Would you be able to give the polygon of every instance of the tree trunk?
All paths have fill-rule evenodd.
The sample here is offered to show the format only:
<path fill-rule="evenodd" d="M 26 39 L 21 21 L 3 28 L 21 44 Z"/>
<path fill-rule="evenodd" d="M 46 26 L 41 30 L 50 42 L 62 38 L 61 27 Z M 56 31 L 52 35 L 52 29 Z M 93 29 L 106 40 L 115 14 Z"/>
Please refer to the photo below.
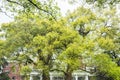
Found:
<path fill-rule="evenodd" d="M 48 76 L 50 76 L 48 71 L 43 70 L 42 79 L 43 80 L 50 80 L 50 77 Z"/>
<path fill-rule="evenodd" d="M 68 72 L 66 73 L 65 74 L 65 80 L 72 80 L 72 72 Z"/>

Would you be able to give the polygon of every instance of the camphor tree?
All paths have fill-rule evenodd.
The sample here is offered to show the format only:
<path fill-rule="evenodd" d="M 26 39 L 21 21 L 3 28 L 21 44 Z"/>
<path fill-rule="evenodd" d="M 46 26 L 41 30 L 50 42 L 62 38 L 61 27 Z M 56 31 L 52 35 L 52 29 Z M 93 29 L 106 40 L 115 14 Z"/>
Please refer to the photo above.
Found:
<path fill-rule="evenodd" d="M 70 24 L 71 24 L 71 27 L 74 27 L 83 37 L 94 41 L 95 47 L 93 51 L 92 57 L 94 57 L 93 59 L 93 63 L 90 65 L 96 66 L 97 71 L 97 75 L 98 75 L 100 80 L 102 79 L 103 80 L 109 79 L 112 80 L 119 80 L 120 78 L 118 75 L 119 73 L 119 53 L 120 50 L 119 45 L 119 36 L 120 30 L 119 25 L 120 21 L 119 19 L 119 15 L 117 14 L 116 3 L 113 2 L 114 5 L 107 4 L 107 2 L 100 4 L 102 6 L 96 6 L 92 4 L 90 4 L 94 6 L 93 7 L 88 9 L 87 7 L 87 9 L 83 7 L 82 8 L 78 8 L 75 12 L 69 15 L 68 16 L 67 25 Z M 90 10 L 93 13 L 91 14 L 90 15 Z M 108 66 L 108 68 L 104 68 L 107 66 Z M 92 36 L 91 37 L 91 38 L 88 37 Z M 101 60 L 102 59 L 104 60 Z"/>
<path fill-rule="evenodd" d="M 29 65 L 33 64 L 32 67 L 34 69 L 41 69 L 43 74 L 43 80 L 49 80 L 49 72 L 51 71 L 58 70 L 60 71 L 59 67 L 57 67 L 55 66 L 59 64 L 55 61 L 59 61 L 58 62 L 63 59 L 59 58 L 59 55 L 62 56 L 66 55 L 66 59 L 68 58 L 68 60 L 66 60 L 67 64 L 66 65 L 64 68 L 68 65 L 68 72 L 65 72 L 67 75 L 69 71 L 72 73 L 72 71 L 80 64 L 74 65 L 73 61 L 79 62 L 79 58 L 80 54 L 79 48 L 82 42 L 81 43 L 82 38 L 75 30 L 69 27 L 65 26 L 59 22 L 53 21 L 55 20 L 51 20 L 44 18 L 45 19 L 38 18 L 34 15 L 29 15 L 29 19 L 26 15 L 20 15 L 17 17 L 16 17 L 15 21 L 7 24 L 3 24 L 2 27 L 2 31 L 3 29 L 6 33 L 6 44 L 5 42 L 6 48 L 6 53 L 10 54 L 9 55 L 9 56 L 12 60 L 16 60 L 24 65 Z M 69 76 L 65 79 L 68 80 Z M 15 56 L 13 57 L 10 56 Z M 32 17 L 32 21 L 31 19 Z"/>
<path fill-rule="evenodd" d="M 65 75 L 65 79 L 67 80 L 71 80 L 72 78 L 72 72 L 75 70 L 79 69 L 81 60 L 80 61 L 81 55 L 85 50 L 86 48 L 84 47 L 83 49 L 83 45 L 85 46 L 86 42 L 84 45 L 83 42 L 83 37 L 78 34 L 80 33 L 77 32 L 72 28 L 66 25 L 65 26 L 61 20 L 57 20 L 57 22 L 51 15 L 41 14 L 42 16 L 38 15 L 40 14 L 39 12 L 35 14 L 30 11 L 26 12 L 27 11 L 23 12 L 20 11 L 19 15 L 15 17 L 15 21 L 7 24 L 3 24 L 2 27 L 2 31 L 3 29 L 6 33 L 6 53 L 9 54 L 9 57 L 13 56 L 15 56 L 11 58 L 14 60 L 16 60 L 23 65 L 29 65 L 33 64 L 32 68 L 33 67 L 35 69 L 41 69 L 43 73 L 43 80 L 49 80 L 49 72 L 52 71 L 60 71 L 64 73 Z M 16 6 L 16 2 L 10 1 L 11 3 L 15 3 Z M 46 17 L 47 15 L 47 19 Z"/>
<path fill-rule="evenodd" d="M 119 49 L 120 51 L 119 46 L 119 30 L 120 32 L 119 24 L 120 22 L 119 17 L 116 13 L 118 12 L 114 9 L 116 8 L 112 8 L 112 9 L 104 11 L 102 17 L 105 16 L 107 17 L 102 19 L 101 17 L 102 20 L 100 29 L 99 28 L 98 33 L 99 31 L 100 30 L 100 34 L 101 33 L 99 38 L 98 39 L 97 38 L 99 47 L 104 51 L 101 51 L 105 54 L 109 55 L 109 56 L 112 60 L 111 62 L 115 63 L 113 62 L 117 63 L 113 65 L 115 66 L 112 66 L 112 68 L 107 68 L 106 70 L 108 69 L 108 71 L 105 71 L 104 73 L 103 71 L 103 75 L 105 73 L 104 77 L 106 74 L 106 72 L 107 72 L 107 77 L 111 78 L 110 77 L 114 79 L 112 80 L 119 80 L 120 78 L 117 73 L 119 73 L 119 61 L 120 63 L 119 58 L 120 60 L 119 54 L 120 56 Z M 115 68 L 116 70 L 116 71 L 114 70 Z M 110 64 L 109 66 L 111 66 Z M 109 73 L 109 77 L 108 75 Z M 110 71 L 112 72 L 109 72 Z"/>
<path fill-rule="evenodd" d="M 95 18 L 95 14 L 91 11 L 90 10 L 83 7 L 81 7 L 77 9 L 72 13 L 68 14 L 69 15 L 65 17 L 60 20 L 62 21 L 64 25 L 68 26 L 73 29 L 77 32 L 78 32 L 81 37 L 80 42 L 81 40 L 81 42 L 71 46 L 73 48 L 68 48 L 68 50 L 64 52 L 66 54 L 62 54 L 58 57 L 62 60 L 59 61 L 62 61 L 60 66 L 62 67 L 63 66 L 68 66 L 64 69 L 65 68 L 61 68 L 65 74 L 65 75 L 69 75 L 69 76 L 68 78 L 67 76 L 67 80 L 70 80 L 72 76 L 70 76 L 71 75 L 73 71 L 78 70 L 86 71 L 85 68 L 85 64 L 86 66 L 89 64 L 85 63 L 83 65 L 83 61 L 88 60 L 89 60 L 89 58 L 93 56 L 95 45 L 94 40 L 95 42 L 94 38 L 90 37 L 92 36 L 91 33 L 94 29 L 94 27 L 92 27 L 91 23 L 95 21 L 93 20 L 97 19 Z M 78 50 L 81 55 L 79 55 L 78 60 L 78 62 L 74 62 L 76 61 L 75 59 L 77 58 L 73 57 L 76 55 L 72 55 L 73 53 L 77 52 Z M 79 48 L 76 52 L 76 49 L 78 48 L 74 47 L 76 48 L 75 50 L 71 50 L 75 48 L 73 47 L 78 44 L 80 44 L 79 47 Z M 68 53 L 71 54 L 71 56 L 68 56 Z M 68 69 L 71 67 L 73 69 Z"/>
<path fill-rule="evenodd" d="M 120 52 L 119 43 L 120 38 L 119 37 L 120 33 L 119 22 L 119 17 L 116 13 L 116 10 L 114 6 L 112 9 L 111 5 L 106 8 L 105 9 L 105 4 L 107 4 L 108 0 L 100 0 L 95 0 L 94 4 L 94 8 L 92 8 L 88 9 L 83 7 L 79 8 L 75 11 L 67 16 L 63 18 L 59 15 L 59 9 L 56 5 L 52 5 L 54 4 L 54 0 L 49 0 L 40 2 L 36 0 L 21 0 L 17 1 L 9 0 L 4 0 L 5 6 L 3 5 L 5 9 L 1 9 L 1 11 L 7 9 L 5 10 L 12 11 L 16 15 L 13 22 L 7 23 L 2 25 L 2 30 L 7 33 L 5 35 L 6 38 L 4 46 L 0 46 L 1 47 L 0 54 L 4 53 L 8 55 L 6 57 L 13 60 L 17 60 L 20 64 L 21 63 L 26 66 L 29 71 L 29 67 L 33 69 L 41 69 L 43 73 L 43 80 L 49 80 L 49 72 L 52 71 L 59 71 L 63 72 L 65 76 L 65 80 L 71 80 L 72 78 L 72 72 L 75 70 L 80 69 L 86 71 L 80 66 L 84 65 L 81 62 L 86 59 L 88 61 L 84 64 L 88 66 L 92 66 L 96 67 L 97 70 L 96 74 L 101 75 L 100 79 L 104 80 L 105 79 L 118 80 L 120 79 L 119 74 L 119 64 L 120 60 L 118 56 L 119 52 Z M 93 1 L 89 0 L 86 0 L 87 2 L 90 1 L 91 5 L 93 4 Z M 98 5 L 100 2 L 100 6 L 95 6 L 97 2 Z M 30 67 L 31 63 L 33 65 Z M 111 3 L 115 4 L 114 2 Z M 22 72 L 25 73 L 26 75 L 26 72 Z"/>
<path fill-rule="evenodd" d="M 13 14 L 18 15 L 15 18 L 16 21 L 3 25 L 2 30 L 3 30 L 7 33 L 5 35 L 6 41 L 4 46 L 5 52 L 3 52 L 7 54 L 7 59 L 10 59 L 11 56 L 15 56 L 11 58 L 13 59 L 11 60 L 16 60 L 23 65 L 30 65 L 27 63 L 31 63 L 35 65 L 38 63 L 32 61 L 33 58 L 34 61 L 34 56 L 31 60 L 31 56 L 28 54 L 26 53 L 38 53 L 36 52 L 34 52 L 33 48 L 34 47 L 30 47 L 30 43 L 32 45 L 33 39 L 35 37 L 40 34 L 40 35 L 44 34 L 48 34 L 47 33 L 43 31 L 47 31 L 46 28 L 45 29 L 46 25 L 45 19 L 47 19 L 47 21 L 51 20 L 56 21 L 58 14 L 59 16 L 59 8 L 52 2 L 54 2 L 53 0 L 45 1 L 40 2 L 36 0 L 24 0 L 26 1 L 21 0 L 17 1 L 11 0 L 3 0 L 3 4 L 4 3 L 1 8 L 1 11 L 4 12 L 3 10 L 6 10 L 13 13 Z M 49 75 L 45 75 L 48 74 L 49 69 L 44 66 L 44 67 L 46 70 L 43 69 L 43 78 L 44 80 L 48 80 L 49 79 Z M 48 67 L 50 65 L 44 62 L 46 62 L 51 59 L 52 55 L 47 61 L 44 61 L 44 59 L 42 59 L 43 61 L 44 64 L 47 64 Z M 45 20 L 43 21 L 39 21 L 43 19 Z M 45 27 L 41 27 L 40 29 L 40 26 L 45 26 Z M 2 53 L 2 47 L 1 49 L 1 55 Z M 49 26 L 48 24 L 47 27 Z M 30 51 L 33 50 L 32 52 Z M 39 49 L 38 51 L 39 54 Z M 57 10 L 58 12 L 56 12 Z M 38 56 L 37 54 L 36 56 Z M 40 56 L 38 57 L 40 58 Z M 6 13 L 7 15 L 7 12 Z M 32 24 L 29 24 L 30 23 Z M 8 46 L 9 45 L 11 46 Z M 35 54 L 34 55 L 35 57 Z"/>

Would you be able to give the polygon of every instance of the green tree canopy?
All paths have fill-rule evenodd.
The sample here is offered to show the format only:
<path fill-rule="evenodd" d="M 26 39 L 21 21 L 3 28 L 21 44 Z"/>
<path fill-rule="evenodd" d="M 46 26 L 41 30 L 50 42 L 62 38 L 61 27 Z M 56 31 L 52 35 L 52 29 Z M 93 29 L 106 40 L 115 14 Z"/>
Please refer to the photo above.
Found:
<path fill-rule="evenodd" d="M 35 69 L 41 69 L 43 72 L 43 80 L 49 80 L 49 72 L 52 71 L 60 71 L 64 73 L 65 79 L 66 80 L 71 80 L 72 78 L 72 72 L 75 70 L 80 69 L 85 71 L 87 71 L 82 68 L 81 68 L 84 64 L 85 65 L 89 67 L 95 67 L 96 69 L 96 75 L 101 76 L 103 77 L 98 77 L 103 80 L 109 79 L 114 80 L 118 80 L 120 79 L 119 75 L 120 71 L 119 69 L 120 63 L 120 45 L 119 47 L 120 41 L 120 30 L 119 26 L 120 21 L 119 16 L 117 13 L 117 8 L 113 5 L 112 7 L 112 4 L 117 4 L 115 3 L 120 1 L 97 0 L 93 1 L 94 0 L 86 0 L 86 2 L 90 2 L 89 6 L 90 5 L 92 6 L 96 4 L 99 5 L 88 9 L 83 6 L 76 9 L 74 12 L 68 13 L 68 15 L 64 17 L 61 17 L 57 5 L 54 0 L 36 1 L 38 0 L 18 0 L 20 1 L 9 0 L 3 1 L 4 4 L 2 9 L 1 10 L 6 10 L 11 12 L 15 14 L 13 22 L 3 24 L 1 30 L 5 31 L 5 40 L 0 40 L 0 58 L 8 57 L 6 58 L 8 59 L 17 60 L 20 64 L 25 65 L 25 68 L 23 68 L 23 73 L 26 74 L 27 72 L 26 68 L 27 68 L 29 73 L 30 69 L 28 68 Z M 105 5 L 106 4 L 109 6 L 105 7 Z"/>

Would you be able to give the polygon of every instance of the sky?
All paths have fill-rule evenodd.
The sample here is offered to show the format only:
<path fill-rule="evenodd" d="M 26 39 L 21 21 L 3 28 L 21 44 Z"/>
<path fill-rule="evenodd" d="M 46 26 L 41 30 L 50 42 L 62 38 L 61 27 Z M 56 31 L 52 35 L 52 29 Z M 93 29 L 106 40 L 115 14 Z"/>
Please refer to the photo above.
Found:
<path fill-rule="evenodd" d="M 59 8 L 60 7 L 61 12 L 63 15 L 64 16 L 67 12 L 69 10 L 69 11 L 72 11 L 75 9 L 79 6 L 78 4 L 74 4 L 72 5 L 72 4 L 70 4 L 67 2 L 67 0 L 57 0 Z M 5 23 L 12 21 L 13 19 L 5 15 L 4 13 L 0 13 L 0 24 Z M 1 6 L 2 4 L 0 4 Z M 0 2 L 0 3 L 2 3 Z M 9 14 L 8 15 L 9 15 Z"/>
<path fill-rule="evenodd" d="M 68 3 L 68 0 L 56 0 L 58 3 L 59 8 L 60 7 L 61 12 L 63 16 L 67 13 L 68 10 L 71 11 L 75 10 L 77 7 L 81 5 L 81 3 L 84 3 L 83 0 L 78 0 L 81 2 L 74 4 L 73 5 Z M 3 13 L 0 13 L 0 25 L 3 23 L 9 22 L 13 20 L 13 19 L 7 16 Z M 118 5 L 118 14 L 120 14 L 120 5 Z M 2 4 L 1 0 L 0 0 L 0 4 L 1 2 L 0 7 Z"/>

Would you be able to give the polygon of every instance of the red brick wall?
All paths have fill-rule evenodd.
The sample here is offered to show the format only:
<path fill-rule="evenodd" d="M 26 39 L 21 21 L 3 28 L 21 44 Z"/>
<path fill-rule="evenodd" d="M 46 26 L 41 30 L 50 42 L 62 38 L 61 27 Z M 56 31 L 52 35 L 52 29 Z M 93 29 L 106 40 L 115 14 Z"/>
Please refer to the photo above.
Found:
<path fill-rule="evenodd" d="M 19 65 L 14 62 L 10 62 L 9 64 L 4 67 L 3 72 L 8 72 L 8 74 L 11 79 L 12 80 L 21 80 L 20 72 L 20 68 Z"/>

